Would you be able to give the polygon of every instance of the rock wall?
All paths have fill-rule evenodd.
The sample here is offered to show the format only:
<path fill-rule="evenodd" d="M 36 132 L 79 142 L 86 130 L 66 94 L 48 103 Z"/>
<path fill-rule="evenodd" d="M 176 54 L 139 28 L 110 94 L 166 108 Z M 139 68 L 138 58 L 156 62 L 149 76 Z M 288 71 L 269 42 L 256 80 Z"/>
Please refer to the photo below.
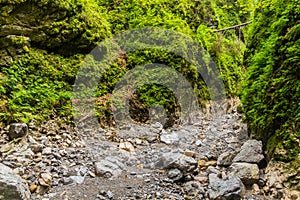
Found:
<path fill-rule="evenodd" d="M 263 140 L 266 152 L 269 158 L 292 163 L 292 165 L 286 168 L 297 169 L 299 165 L 300 151 L 300 108 L 299 104 L 300 94 L 299 90 L 300 86 L 300 52 L 299 48 L 300 42 L 300 24 L 299 26 L 300 14 L 299 1 L 287 1 L 277 0 L 270 2 L 263 2 L 256 12 L 250 35 L 252 39 L 248 43 L 248 49 L 245 55 L 245 63 L 247 67 L 247 73 L 242 92 L 242 101 L 247 119 L 248 125 L 252 135 L 257 138 Z M 292 184 L 299 188 L 299 169 L 297 173 L 293 172 L 293 180 L 296 179 L 298 183 Z"/>
<path fill-rule="evenodd" d="M 106 17 L 99 6 L 93 1 L 85 1 L 81 0 L 74 3 L 70 1 L 59 1 L 55 0 L 49 1 L 40 1 L 36 0 L 32 1 L 16 0 L 18 1 L 0 1 L 0 8 L 0 66 L 8 66 L 16 56 L 21 54 L 28 49 L 29 44 L 40 49 L 44 49 L 64 55 L 71 55 L 80 52 L 89 52 L 96 44 L 99 41 L 110 35 L 110 29 Z"/>
<path fill-rule="evenodd" d="M 222 35 L 213 30 L 230 26 L 246 21 L 250 14 L 250 9 L 245 9 L 245 4 L 218 0 L 201 2 L 197 1 L 183 0 L 166 1 L 162 0 L 145 2 L 141 0 L 135 1 L 129 1 L 81 0 L 77 1 L 69 0 L 64 1 L 58 0 L 39 1 L 35 0 L 2 0 L 0 6 L 0 124 L 6 125 L 13 122 L 28 122 L 33 119 L 42 121 L 51 116 L 70 117 L 71 113 L 70 95 L 77 72 L 85 55 L 100 42 L 114 34 L 141 27 L 162 27 L 180 32 L 191 37 L 207 50 L 214 60 L 223 78 L 227 96 L 232 97 L 236 95 L 238 88 L 238 84 L 242 78 L 242 60 L 245 47 L 244 43 L 238 39 L 236 31 Z M 96 102 L 97 110 L 96 114 L 103 126 L 113 124 L 110 102 L 110 96 L 116 84 L 125 73 L 136 66 L 146 64 L 150 62 L 164 63 L 183 74 L 195 89 L 199 102 L 210 99 L 206 85 L 193 66 L 182 58 L 170 52 L 153 49 L 151 50 L 139 50 L 132 52 L 128 52 L 114 62 L 100 80 L 96 94 L 103 100 Z M 155 84 L 148 88 L 145 86 L 140 89 L 140 103 L 151 108 L 154 102 L 164 106 L 169 111 L 168 116 L 174 116 L 177 104 L 174 95 L 164 95 L 172 92 Z M 157 96 L 161 99 L 156 99 L 152 93 L 162 93 Z"/>

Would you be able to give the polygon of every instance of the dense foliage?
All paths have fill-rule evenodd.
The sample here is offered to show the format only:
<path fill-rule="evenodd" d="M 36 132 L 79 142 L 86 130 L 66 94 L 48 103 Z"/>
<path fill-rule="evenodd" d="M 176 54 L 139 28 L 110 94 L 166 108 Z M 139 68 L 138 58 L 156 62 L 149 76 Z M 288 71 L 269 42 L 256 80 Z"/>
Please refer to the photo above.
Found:
<path fill-rule="evenodd" d="M 110 24 L 107 22 L 105 13 L 103 8 L 97 5 L 94 1 L 82 0 L 77 1 L 69 0 L 47 0 L 43 1 L 35 0 L 20 0 L 12 1 L 2 0 L 0 3 L 0 22 L 2 25 L 0 35 L 2 37 L 8 35 L 22 35 L 30 38 L 32 45 L 41 49 L 46 49 L 52 52 L 56 52 L 65 55 L 72 55 L 79 52 L 84 53 L 88 53 L 91 49 L 94 46 L 101 40 L 110 36 Z"/>
<path fill-rule="evenodd" d="M 227 98 L 240 94 L 249 129 L 253 136 L 263 140 L 268 156 L 284 161 L 296 161 L 295 169 L 299 166 L 300 140 L 300 79 L 300 0 L 154 0 L 150 1 L 138 0 L 0 0 L 0 126 L 15 122 L 29 122 L 34 119 L 40 122 L 50 117 L 63 117 L 68 121 L 72 120 L 71 96 L 78 69 L 84 68 L 82 62 L 88 58 L 87 54 L 101 42 L 125 31 L 147 27 L 161 27 L 179 32 L 198 42 L 212 57 L 224 81 Z M 111 109 L 113 89 L 126 73 L 138 66 L 150 63 L 159 63 L 170 67 L 184 76 L 193 88 L 200 104 L 211 98 L 202 76 L 201 78 L 194 66 L 182 57 L 162 49 L 141 49 L 122 53 L 108 66 L 102 75 L 92 100 L 96 107 L 96 114 L 102 125 L 113 125 L 114 120 Z M 158 84 L 145 84 L 134 91 L 130 103 L 133 109 L 130 114 L 134 118 L 143 122 L 148 120 L 148 109 L 154 106 L 164 108 L 171 121 L 178 118 L 179 105 L 173 90 Z M 217 30 L 250 21 L 254 22 L 249 26 L 218 31 Z M 86 80 L 93 77 L 92 70 L 86 70 Z M 173 41 L 180 47 L 180 41 Z M 210 70 L 208 65 L 206 71 Z"/>
<path fill-rule="evenodd" d="M 0 121 L 5 124 L 21 121 L 26 122 L 35 119 L 40 122 L 52 116 L 63 116 L 70 120 L 72 115 L 70 98 L 75 77 L 81 61 L 83 57 L 80 53 L 89 52 L 99 41 L 111 36 L 109 25 L 105 18 L 105 12 L 102 12 L 102 8 L 93 1 L 80 0 L 75 2 L 70 0 L 66 1 L 53 0 L 51 1 L 30 1 L 26 0 L 6 1 L 4 0 L 0 2 L 0 21 L 1 25 L 0 34 Z"/>
<path fill-rule="evenodd" d="M 57 115 L 71 119 L 71 108 L 70 99 L 72 88 L 71 86 L 74 80 L 74 75 L 78 69 L 81 56 L 76 56 L 65 58 L 55 54 L 49 54 L 45 51 L 31 49 L 31 51 L 16 62 L 9 68 L 4 68 L 2 73 L 6 76 L 0 75 L 0 89 L 1 99 L 0 104 L 2 112 L 0 114 L 1 121 L 6 121 L 11 122 L 17 120 L 28 122 L 33 119 L 41 121 L 51 116 Z"/>
<path fill-rule="evenodd" d="M 299 158 L 300 148 L 300 84 L 300 52 L 299 48 L 300 44 L 300 0 L 294 0 L 285 1 L 281 0 L 276 0 L 274 1 L 266 1 L 257 9 L 250 33 L 250 38 L 245 56 L 245 63 L 247 67 L 247 75 L 243 87 L 241 96 L 249 128 L 254 136 L 263 140 L 266 145 L 266 149 L 270 157 L 275 152 L 274 157 L 283 161 L 291 161 Z"/>
<path fill-rule="evenodd" d="M 228 97 L 236 95 L 239 83 L 242 79 L 242 63 L 243 51 L 245 47 L 240 34 L 234 30 L 228 30 L 226 34 L 214 32 L 214 30 L 243 22 L 249 18 L 251 13 L 251 6 L 246 6 L 251 1 L 227 1 L 215 0 L 211 1 L 177 0 L 168 1 L 164 0 L 146 1 L 139 0 L 129 1 L 121 1 L 117 0 L 111 1 L 94 0 L 66 1 L 53 0 L 43 1 L 28 1 L 24 0 L 8 1 L 0 1 L 1 9 L 0 21 L 5 25 L 0 34 L 16 35 L 22 35 L 17 37 L 16 43 L 24 36 L 29 38 L 30 45 L 16 46 L 26 50 L 22 58 L 16 57 L 9 67 L 4 66 L 0 75 L 1 87 L 1 121 L 6 124 L 15 121 L 23 121 L 27 122 L 34 118 L 42 120 L 51 115 L 69 115 L 70 104 L 69 100 L 73 82 L 82 57 L 81 53 L 88 53 L 97 43 L 109 37 L 113 34 L 117 34 L 127 30 L 144 27 L 162 27 L 180 32 L 199 42 L 212 56 L 223 77 Z M 96 94 L 98 98 L 97 104 L 97 116 L 104 122 L 113 120 L 110 109 L 111 101 L 111 94 L 116 84 L 124 74 L 138 65 L 155 62 L 165 64 L 182 73 L 196 90 L 200 102 L 210 98 L 202 78 L 187 61 L 176 55 L 159 50 L 147 49 L 141 49 L 133 52 L 129 52 L 117 59 L 101 77 Z M 136 90 L 135 101 L 140 101 L 146 109 L 157 103 L 164 106 L 169 115 L 173 114 L 178 106 L 173 94 L 169 89 L 159 85 L 146 85 Z"/>
<path fill-rule="evenodd" d="M 138 0 L 132 1 L 110 1 L 110 2 L 98 0 L 98 4 L 107 8 L 107 14 L 112 25 L 112 33 L 117 34 L 123 31 L 144 27 L 161 27 L 178 31 L 187 35 L 200 43 L 202 47 L 207 50 L 214 60 L 224 80 L 227 94 L 228 97 L 236 95 L 239 83 L 242 79 L 242 71 L 243 67 L 242 63 L 244 44 L 239 38 L 239 34 L 233 30 L 227 31 L 226 35 L 213 31 L 219 28 L 226 27 L 240 23 L 250 17 L 250 9 L 246 11 L 244 2 L 238 1 L 233 2 L 229 1 L 201 1 L 183 0 L 163 1 L 165 0 L 147 1 Z M 187 62 L 179 56 L 173 55 L 169 52 L 165 52 L 158 50 L 148 49 L 131 52 L 127 52 L 126 61 L 126 68 L 125 72 L 139 65 L 151 62 L 166 64 L 184 75 L 195 89 L 198 96 L 200 104 L 204 100 L 208 100 L 210 97 L 202 78 L 190 63 Z M 164 106 L 169 117 L 175 111 L 178 106 L 174 97 L 170 98 L 164 98 L 172 95 L 172 91 L 158 85 L 142 86 L 137 92 L 137 96 L 140 102 L 149 108 L 156 103 Z M 117 82 L 118 75 L 109 79 L 102 79 L 99 89 L 103 92 L 106 87 L 106 93 L 110 94 L 115 87 L 107 87 L 107 82 Z M 158 95 L 162 99 L 157 99 Z"/>

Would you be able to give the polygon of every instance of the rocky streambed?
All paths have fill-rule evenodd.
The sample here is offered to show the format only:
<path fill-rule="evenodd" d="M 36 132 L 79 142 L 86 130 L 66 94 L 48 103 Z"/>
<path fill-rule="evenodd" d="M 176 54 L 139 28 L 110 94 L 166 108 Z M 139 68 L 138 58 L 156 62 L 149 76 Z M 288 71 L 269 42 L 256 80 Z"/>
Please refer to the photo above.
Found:
<path fill-rule="evenodd" d="M 268 167 L 263 153 L 261 141 L 254 140 L 248 137 L 247 128 L 241 119 L 241 115 L 235 111 L 215 119 L 200 118 L 193 123 L 180 125 L 165 130 L 159 122 L 150 125 L 140 124 L 127 124 L 117 129 L 94 129 L 86 125 L 79 129 L 66 125 L 59 125 L 58 120 L 51 120 L 40 126 L 36 126 L 33 122 L 29 126 L 22 124 L 14 124 L 1 131 L 0 199 L 147 199 L 267 199 L 297 199 L 299 194 L 297 191 L 288 191 L 283 184 L 275 168 Z"/>

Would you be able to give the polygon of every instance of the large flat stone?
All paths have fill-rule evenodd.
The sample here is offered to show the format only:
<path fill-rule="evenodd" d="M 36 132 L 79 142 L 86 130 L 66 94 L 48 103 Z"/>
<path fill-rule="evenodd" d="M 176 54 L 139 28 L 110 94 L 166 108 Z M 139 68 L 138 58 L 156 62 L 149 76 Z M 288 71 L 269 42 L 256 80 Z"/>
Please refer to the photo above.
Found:
<path fill-rule="evenodd" d="M 95 163 L 95 171 L 97 176 L 107 177 L 108 178 L 113 176 L 117 176 L 121 174 L 124 166 L 123 165 L 121 162 L 116 159 L 112 157 L 107 157 L 107 158 L 101 161 Z"/>
<path fill-rule="evenodd" d="M 161 156 L 160 160 L 156 163 L 156 167 L 168 169 L 177 169 L 181 170 L 184 174 L 191 172 L 196 169 L 198 164 L 196 160 L 193 158 L 180 153 L 168 152 L 170 153 L 165 153 Z"/>

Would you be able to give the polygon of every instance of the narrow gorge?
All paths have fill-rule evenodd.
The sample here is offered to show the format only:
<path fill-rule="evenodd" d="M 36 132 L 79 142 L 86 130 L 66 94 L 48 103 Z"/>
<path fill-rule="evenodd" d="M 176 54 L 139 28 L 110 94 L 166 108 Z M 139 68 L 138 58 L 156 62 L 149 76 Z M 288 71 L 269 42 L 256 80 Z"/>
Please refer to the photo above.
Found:
<path fill-rule="evenodd" d="M 300 0 L 202 0 L 155 0 L 151 1 L 135 0 L 80 0 L 76 1 L 70 0 L 0 0 L 0 199 L 52 199 L 257 199 L 300 200 L 300 91 L 300 24 Z"/>

